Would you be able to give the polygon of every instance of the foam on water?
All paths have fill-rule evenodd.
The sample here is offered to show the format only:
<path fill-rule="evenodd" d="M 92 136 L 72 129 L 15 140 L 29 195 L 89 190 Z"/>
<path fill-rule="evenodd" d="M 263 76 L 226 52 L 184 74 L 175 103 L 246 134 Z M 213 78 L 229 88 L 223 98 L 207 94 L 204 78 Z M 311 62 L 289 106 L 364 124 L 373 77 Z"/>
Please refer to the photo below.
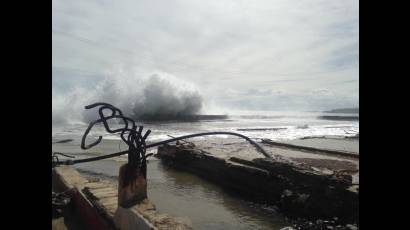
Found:
<path fill-rule="evenodd" d="M 223 120 L 219 120 L 203 122 L 172 122 L 136 123 L 144 126 L 144 130 L 150 129 L 152 131 L 147 141 L 152 142 L 168 139 L 172 136 L 175 137 L 201 132 L 222 131 L 227 131 L 239 133 L 255 139 L 289 140 L 313 136 L 356 136 L 359 132 L 359 121 L 335 121 L 323 120 L 312 117 L 298 117 L 300 118 L 289 117 L 256 119 L 253 117 L 249 119 L 230 117 L 229 121 Z M 80 140 L 87 126 L 86 124 L 76 124 L 74 125 L 66 125 L 63 127 L 53 128 L 53 139 L 71 138 Z M 100 136 L 107 140 L 120 140 L 119 134 L 108 134 L 102 125 L 96 125 L 89 134 L 89 138 L 96 138 Z M 228 135 L 217 135 L 222 138 L 232 137 Z"/>

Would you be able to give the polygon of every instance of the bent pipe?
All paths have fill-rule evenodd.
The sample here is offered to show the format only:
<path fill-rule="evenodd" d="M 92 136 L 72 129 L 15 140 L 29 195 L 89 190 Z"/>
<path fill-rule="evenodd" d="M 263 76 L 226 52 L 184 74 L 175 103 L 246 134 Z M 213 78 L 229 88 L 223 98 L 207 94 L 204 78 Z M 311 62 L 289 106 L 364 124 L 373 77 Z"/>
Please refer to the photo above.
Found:
<path fill-rule="evenodd" d="M 272 159 L 272 156 L 263 149 L 259 144 L 252 140 L 248 137 L 238 133 L 230 132 L 202 132 L 204 133 L 199 133 L 181 136 L 166 140 L 146 145 L 146 148 L 150 148 L 169 143 L 174 142 L 180 140 L 196 137 L 200 136 L 217 135 L 231 135 L 235 136 L 240 137 L 246 140 L 250 143 L 256 148 L 258 152 L 262 153 L 266 158 L 268 158 Z M 123 155 L 128 153 L 128 150 L 127 150 L 119 152 L 105 155 L 101 156 L 83 159 L 61 161 L 60 164 L 64 164 L 69 165 L 88 162 L 93 161 L 100 160 Z"/>

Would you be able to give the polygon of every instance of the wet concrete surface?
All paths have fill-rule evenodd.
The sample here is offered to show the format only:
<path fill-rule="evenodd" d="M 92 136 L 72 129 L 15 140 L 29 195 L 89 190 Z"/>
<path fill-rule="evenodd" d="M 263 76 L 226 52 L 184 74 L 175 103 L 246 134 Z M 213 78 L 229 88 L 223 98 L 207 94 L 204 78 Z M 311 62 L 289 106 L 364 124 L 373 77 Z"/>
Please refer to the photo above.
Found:
<path fill-rule="evenodd" d="M 359 183 L 359 159 L 355 158 L 339 156 L 328 154 L 321 154 L 316 152 L 301 150 L 279 146 L 265 144 L 261 144 L 266 151 L 272 154 L 275 159 L 296 164 L 302 164 L 312 168 L 314 170 L 319 170 L 323 172 L 333 173 L 335 171 L 342 171 L 347 172 L 353 176 L 354 185 Z M 249 160 L 256 158 L 263 157 L 252 145 L 243 140 L 235 138 L 207 138 L 209 139 L 197 140 L 192 141 L 196 147 L 210 153 L 215 156 L 227 159 L 231 157 L 236 157 Z M 287 141 L 286 143 L 305 145 L 310 147 L 321 148 L 325 147 L 330 150 L 337 150 L 349 148 L 353 149 L 356 147 L 349 147 L 352 143 L 358 146 L 358 140 L 334 139 L 328 139 L 326 138 L 321 140 L 311 139 Z M 315 144 L 317 143 L 327 143 L 325 144 Z"/>
<path fill-rule="evenodd" d="M 280 142 L 286 143 L 303 146 L 311 147 L 328 149 L 335 150 L 350 152 L 354 153 L 359 154 L 359 140 L 358 138 L 354 138 L 336 137 L 329 136 L 327 137 L 314 137 L 301 139 L 289 140 L 284 140 Z"/>

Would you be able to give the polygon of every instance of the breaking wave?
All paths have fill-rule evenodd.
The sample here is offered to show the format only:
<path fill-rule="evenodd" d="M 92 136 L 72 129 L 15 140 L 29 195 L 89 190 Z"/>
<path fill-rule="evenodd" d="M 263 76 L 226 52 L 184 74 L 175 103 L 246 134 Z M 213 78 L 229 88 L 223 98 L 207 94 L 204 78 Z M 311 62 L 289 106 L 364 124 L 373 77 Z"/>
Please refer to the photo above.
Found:
<path fill-rule="evenodd" d="M 64 124 L 87 123 L 97 118 L 97 112 L 85 110 L 84 106 L 97 102 L 106 102 L 114 105 L 122 110 L 125 115 L 140 119 L 149 119 L 147 120 L 163 119 L 167 117 L 175 118 L 198 114 L 202 110 L 203 99 L 198 89 L 192 84 L 183 81 L 170 74 L 162 73 L 155 73 L 144 77 L 138 76 L 125 76 L 120 74 L 106 78 L 101 82 L 96 84 L 93 89 L 90 87 L 82 87 L 72 88 L 68 93 L 60 93 L 53 89 L 52 96 L 52 119 L 53 125 Z"/>

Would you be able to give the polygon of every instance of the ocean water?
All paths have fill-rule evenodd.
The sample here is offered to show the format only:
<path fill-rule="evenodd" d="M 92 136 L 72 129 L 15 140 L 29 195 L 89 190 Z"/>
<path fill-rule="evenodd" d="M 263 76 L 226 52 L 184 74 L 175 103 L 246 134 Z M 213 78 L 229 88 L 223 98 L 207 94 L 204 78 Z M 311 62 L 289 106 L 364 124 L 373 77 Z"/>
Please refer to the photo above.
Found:
<path fill-rule="evenodd" d="M 175 137 L 199 132 L 224 131 L 236 132 L 257 140 L 265 138 L 275 140 L 290 140 L 312 136 L 325 136 L 329 135 L 346 136 L 356 136 L 359 132 L 359 121 L 333 120 L 320 119 L 321 113 L 313 113 L 283 114 L 278 113 L 273 115 L 230 115 L 227 119 L 215 120 L 205 120 L 190 122 L 171 121 L 165 122 L 137 122 L 137 125 L 143 125 L 145 130 L 150 129 L 151 133 L 146 141 L 153 142 L 170 138 L 169 136 Z M 80 139 L 88 125 L 78 121 L 77 123 L 61 125 L 53 125 L 52 134 L 53 141 L 64 139 Z M 92 130 L 89 135 L 93 137 L 103 136 L 103 139 L 120 140 L 119 135 L 107 133 L 102 125 L 97 125 Z M 331 114 L 339 116 L 345 116 L 345 114 Z M 218 136 L 223 138 L 224 136 Z"/>
<path fill-rule="evenodd" d="M 147 168 L 148 196 L 155 204 L 158 211 L 176 216 L 185 217 L 191 220 L 194 229 L 281 229 L 289 224 L 281 213 L 277 211 L 277 207 L 250 202 L 234 194 L 228 192 L 214 184 L 194 175 L 176 170 L 163 165 L 159 159 L 150 158 Z M 199 132 L 218 131 L 228 131 L 240 133 L 256 140 L 264 138 L 287 141 L 305 137 L 334 135 L 341 136 L 354 136 L 359 134 L 359 122 L 355 121 L 319 119 L 320 113 L 301 113 L 296 114 L 242 115 L 230 116 L 224 120 L 205 120 L 194 122 L 180 122 L 176 121 L 162 122 L 137 122 L 138 125 L 144 125 L 144 130 L 148 129 L 152 131 L 146 142 L 154 142 L 171 138 L 167 135 L 175 137 Z M 66 139 L 74 139 L 66 143 L 54 143 L 52 147 L 53 151 L 71 153 L 78 158 L 89 157 L 116 152 L 127 148 L 125 144 L 121 144 L 120 136 L 106 133 L 103 126 L 95 126 L 89 134 L 88 144 L 93 142 L 96 137 L 103 136 L 103 141 L 95 147 L 85 151 L 80 148 L 81 138 L 88 125 L 81 122 L 53 126 L 52 135 L 53 142 Z M 75 165 L 78 170 L 87 177 L 95 177 L 112 180 L 116 184 L 119 167 L 126 162 L 126 155 L 115 158 Z M 217 137 L 223 138 L 232 137 L 222 135 Z M 197 137 L 203 139 L 208 137 Z M 152 149 L 148 151 L 156 151 Z"/>

